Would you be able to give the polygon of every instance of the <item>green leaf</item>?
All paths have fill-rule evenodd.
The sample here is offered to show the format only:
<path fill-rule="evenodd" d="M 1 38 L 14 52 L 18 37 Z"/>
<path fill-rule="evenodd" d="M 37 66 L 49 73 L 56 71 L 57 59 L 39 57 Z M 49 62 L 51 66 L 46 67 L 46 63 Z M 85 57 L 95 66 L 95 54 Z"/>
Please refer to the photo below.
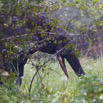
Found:
<path fill-rule="evenodd" d="M 76 57 L 80 57 L 81 54 L 79 50 L 77 51 L 74 52 L 74 53 Z"/>
<path fill-rule="evenodd" d="M 65 47 L 71 50 L 75 48 L 77 46 L 74 44 L 69 44 Z"/>
<path fill-rule="evenodd" d="M 99 0 L 90 0 L 94 3 L 92 4 L 95 4 L 99 2 L 101 1 Z"/>

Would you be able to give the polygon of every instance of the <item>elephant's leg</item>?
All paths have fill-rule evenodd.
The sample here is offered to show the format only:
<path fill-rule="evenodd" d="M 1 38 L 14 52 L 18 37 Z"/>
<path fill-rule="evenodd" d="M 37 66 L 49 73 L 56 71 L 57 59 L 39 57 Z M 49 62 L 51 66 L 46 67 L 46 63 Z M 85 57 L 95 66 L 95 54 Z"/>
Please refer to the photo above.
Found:
<path fill-rule="evenodd" d="M 80 76 L 85 75 L 85 73 L 81 66 L 81 65 L 78 58 L 74 55 L 72 54 L 67 55 L 65 57 L 66 59 L 69 63 L 77 75 Z"/>
<path fill-rule="evenodd" d="M 19 73 L 17 81 L 16 79 L 16 84 L 20 84 L 21 85 L 24 73 L 24 65 L 26 64 L 20 64 L 19 67 Z"/>
<path fill-rule="evenodd" d="M 67 70 L 65 64 L 64 57 L 59 54 L 58 53 L 57 57 L 60 65 L 63 71 L 67 77 L 68 78 L 69 78 Z"/>
<path fill-rule="evenodd" d="M 21 85 L 24 73 L 24 66 L 25 64 L 20 63 L 19 65 L 19 69 L 18 67 L 16 71 L 17 76 L 16 83 L 17 85 Z"/>
<path fill-rule="evenodd" d="M 20 57 L 19 60 L 18 58 L 19 62 L 16 61 L 16 67 L 15 65 L 16 71 L 15 71 L 17 74 L 17 78 L 16 83 L 17 85 L 21 85 L 24 73 L 24 67 L 27 61 L 27 60 L 26 56 L 25 58 L 20 60 Z"/>

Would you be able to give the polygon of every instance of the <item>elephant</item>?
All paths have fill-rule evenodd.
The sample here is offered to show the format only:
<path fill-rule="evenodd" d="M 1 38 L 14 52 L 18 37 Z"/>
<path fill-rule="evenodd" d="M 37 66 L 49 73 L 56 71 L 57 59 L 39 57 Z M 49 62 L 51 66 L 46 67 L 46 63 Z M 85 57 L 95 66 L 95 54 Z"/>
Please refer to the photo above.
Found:
<path fill-rule="evenodd" d="M 55 54 L 55 52 L 58 59 L 60 65 L 63 71 L 67 77 L 68 78 L 69 78 L 65 63 L 65 58 L 70 65 L 74 71 L 77 75 L 77 76 L 81 76 L 86 74 L 82 68 L 82 67 L 78 58 L 74 53 L 74 49 L 72 48 L 67 48 L 66 45 L 72 44 L 72 38 L 68 39 L 69 32 L 64 29 L 59 28 L 57 27 L 53 27 L 53 32 L 57 35 L 52 35 L 53 33 L 50 34 L 50 32 L 52 28 L 52 26 L 48 24 L 46 24 L 45 19 L 43 22 L 33 19 L 33 20 L 37 22 L 35 23 L 39 25 L 43 28 L 42 29 L 48 28 L 47 29 L 45 33 L 42 33 L 38 31 L 36 32 L 34 37 L 29 41 L 29 44 L 34 43 L 35 39 L 35 37 L 38 42 L 38 46 L 35 46 L 31 48 L 30 49 L 28 45 L 28 49 L 26 51 L 23 47 L 21 51 L 20 49 L 14 57 L 14 55 L 8 58 L 7 58 L 6 54 L 8 50 L 2 45 L 1 46 L 0 54 L 2 55 L 3 66 L 5 69 L 5 70 L 9 71 L 10 69 L 11 68 L 13 72 L 17 71 L 18 69 L 19 73 L 18 75 L 19 77 L 17 81 L 17 85 L 19 80 L 20 85 L 22 81 L 22 77 L 24 73 L 24 66 L 26 63 L 28 59 L 28 55 L 30 55 L 38 51 L 39 51 L 50 54 Z M 2 26 L 2 29 L 0 31 L 2 31 L 6 34 L 14 34 L 18 33 L 25 34 L 27 28 L 31 29 L 35 26 L 31 24 L 33 23 L 27 22 L 29 23 L 25 24 L 25 27 L 15 28 L 17 29 L 13 29 L 10 27 L 6 27 L 8 28 Z M 44 42 L 39 42 L 39 41 L 43 41 Z M 41 20 L 43 19 L 38 19 Z M 44 34 L 46 35 L 43 35 Z M 14 59 L 11 59 L 12 58 Z"/>

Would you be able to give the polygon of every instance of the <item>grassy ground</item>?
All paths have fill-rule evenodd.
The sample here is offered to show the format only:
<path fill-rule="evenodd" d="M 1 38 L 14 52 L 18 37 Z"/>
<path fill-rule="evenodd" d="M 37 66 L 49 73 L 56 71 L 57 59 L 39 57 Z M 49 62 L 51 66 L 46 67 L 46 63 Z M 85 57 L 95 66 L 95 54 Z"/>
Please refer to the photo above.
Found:
<path fill-rule="evenodd" d="M 70 103 L 87 103 L 92 102 L 94 101 L 90 100 L 89 101 L 90 97 L 88 97 L 84 98 L 84 101 L 82 99 L 81 102 L 79 98 L 82 98 L 83 94 L 82 93 L 81 97 L 77 97 L 75 97 L 79 94 L 77 92 L 80 92 L 80 90 L 78 91 L 78 85 L 80 78 L 79 79 L 71 68 L 68 63 L 66 63 L 70 79 L 68 80 L 65 76 L 60 67 L 58 62 L 56 61 L 57 62 L 50 61 L 47 65 L 40 70 L 39 74 L 35 77 L 32 85 L 32 89 L 31 94 L 35 95 L 34 96 L 34 101 L 37 101 L 37 103 Z M 83 67 L 86 72 L 87 76 L 85 79 L 85 81 L 81 86 L 85 84 L 86 85 L 86 83 L 91 82 L 94 80 L 88 81 L 90 80 L 87 80 L 91 78 L 91 79 L 95 78 L 94 82 L 96 82 L 96 78 L 103 78 L 103 63 L 103 58 L 101 58 L 97 60 L 90 59 L 88 60 L 83 59 L 82 58 L 81 63 Z M 30 82 L 35 72 L 35 66 L 31 67 L 33 68 L 31 69 L 30 70 L 31 66 L 30 64 L 26 64 L 25 67 L 25 75 L 22 86 L 23 91 L 26 93 L 28 92 L 28 87 L 29 89 Z M 83 89 L 84 94 L 87 88 L 88 90 L 88 88 L 93 92 L 91 87 L 90 89 L 89 86 L 89 85 L 93 86 L 92 85 L 91 83 L 87 85 L 88 86 L 84 91 Z M 93 98 L 94 100 L 95 103 L 95 98 Z M 87 98 L 89 99 L 87 100 L 85 100 Z M 101 101 L 99 102 L 101 103 Z"/>
<path fill-rule="evenodd" d="M 84 77 L 80 78 L 79 79 L 66 61 L 66 63 L 70 79 L 68 80 L 65 76 L 60 67 L 58 62 L 57 61 L 53 62 L 52 60 L 50 61 L 44 66 L 40 70 L 34 79 L 31 90 L 30 94 L 28 90 L 30 88 L 30 84 L 33 76 L 38 68 L 40 67 L 37 67 L 43 64 L 39 61 L 36 61 L 32 63 L 35 65 L 31 65 L 31 61 L 30 63 L 25 65 L 25 70 L 24 79 L 22 84 L 21 87 L 17 86 L 13 85 L 15 84 L 11 84 L 4 86 L 0 87 L 0 103 L 103 103 L 103 57 L 99 58 L 101 59 L 95 60 L 91 59 L 85 60 L 86 59 L 81 59 L 81 62 L 82 66 L 86 72 L 86 74 Z M 45 60 L 46 59 L 41 60 L 44 62 Z"/>

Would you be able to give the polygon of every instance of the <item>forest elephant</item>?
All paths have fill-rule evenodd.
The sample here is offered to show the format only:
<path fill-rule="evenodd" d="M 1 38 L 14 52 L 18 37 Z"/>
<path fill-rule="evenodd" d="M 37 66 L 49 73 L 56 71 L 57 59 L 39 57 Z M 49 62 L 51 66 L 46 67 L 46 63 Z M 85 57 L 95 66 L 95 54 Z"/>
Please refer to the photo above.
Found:
<path fill-rule="evenodd" d="M 68 78 L 69 78 L 66 67 L 65 62 L 65 58 L 70 65 L 74 71 L 77 75 L 77 76 L 81 76 L 85 74 L 84 70 L 82 68 L 79 60 L 77 56 L 75 55 L 74 50 L 73 48 L 67 48 L 67 44 L 68 45 L 72 44 L 71 39 L 68 39 L 68 35 L 69 35 L 68 31 L 65 30 L 54 26 L 53 33 L 57 34 L 54 37 L 51 32 L 51 34 L 50 34 L 52 27 L 52 26 L 45 23 L 45 20 L 44 20 L 42 24 L 42 21 L 35 20 L 35 18 L 34 17 L 32 21 L 36 22 L 39 26 L 40 24 L 42 28 L 43 29 L 47 28 L 46 32 L 44 33 L 43 34 L 45 34 L 43 37 L 42 33 L 40 32 L 38 30 L 35 34 L 34 39 L 31 39 L 29 42 L 29 44 L 34 43 L 36 37 L 37 42 L 42 41 L 44 42 L 38 43 L 39 46 L 35 46 L 31 48 L 30 49 L 28 45 L 28 49 L 26 51 L 23 47 L 22 50 L 18 50 L 17 54 L 15 56 L 14 54 L 8 57 L 7 54 L 8 51 L 3 44 L 1 45 L 0 46 L 0 51 L 2 63 L 4 65 L 2 65 L 3 67 L 0 66 L 0 68 L 3 68 L 8 71 L 12 68 L 12 70 L 13 72 L 18 71 L 19 73 L 19 77 L 16 82 L 21 84 L 22 80 L 22 77 L 24 73 L 24 66 L 26 63 L 28 59 L 28 55 L 30 55 L 38 51 L 39 51 L 50 54 L 56 54 L 57 57 L 60 65 L 63 71 L 67 77 Z M 8 34 L 9 35 L 13 33 L 13 35 L 16 34 L 20 33 L 23 34 L 27 33 L 26 30 L 27 28 L 31 29 L 35 26 L 30 24 L 33 24 L 29 22 L 24 26 L 26 27 L 15 28 L 17 29 L 12 29 L 11 27 L 7 27 L 7 28 L 2 26 L 1 30 L 4 34 Z M 39 18 L 39 20 L 43 20 L 41 19 Z M 45 24 L 45 27 L 44 25 Z"/>

